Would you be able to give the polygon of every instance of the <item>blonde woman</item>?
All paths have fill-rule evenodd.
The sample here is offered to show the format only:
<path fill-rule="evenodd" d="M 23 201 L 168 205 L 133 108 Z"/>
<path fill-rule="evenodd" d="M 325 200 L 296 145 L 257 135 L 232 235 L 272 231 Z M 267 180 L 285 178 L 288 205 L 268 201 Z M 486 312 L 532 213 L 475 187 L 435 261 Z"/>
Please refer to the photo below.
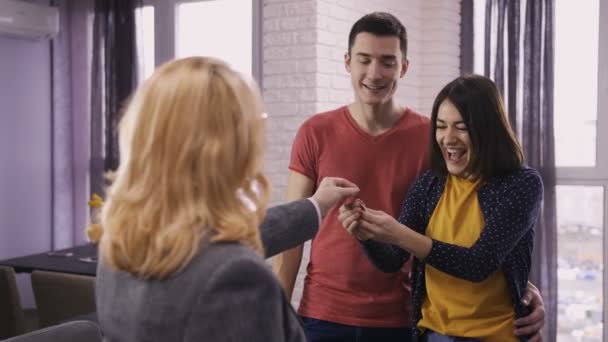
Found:
<path fill-rule="evenodd" d="M 306 341 L 298 320 L 275 277 L 262 258 L 295 246 L 314 236 L 322 215 L 342 198 L 356 194 L 359 190 L 351 183 L 341 178 L 325 178 L 312 198 L 272 208 L 264 215 L 269 192 L 268 182 L 261 172 L 263 144 L 263 108 L 256 86 L 221 62 L 210 58 L 194 57 L 170 62 L 163 66 L 135 93 L 120 125 L 121 162 L 102 212 L 103 235 L 100 244 L 101 261 L 98 272 L 96 293 L 99 322 L 107 341 Z"/>

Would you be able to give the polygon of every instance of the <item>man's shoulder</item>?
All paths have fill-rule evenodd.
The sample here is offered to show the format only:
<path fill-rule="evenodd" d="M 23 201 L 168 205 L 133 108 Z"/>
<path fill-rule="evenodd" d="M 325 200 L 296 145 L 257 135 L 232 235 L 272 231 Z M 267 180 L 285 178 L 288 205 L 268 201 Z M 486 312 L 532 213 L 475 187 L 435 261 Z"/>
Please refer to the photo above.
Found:
<path fill-rule="evenodd" d="M 430 128 L 430 117 L 408 107 L 405 110 L 405 115 L 407 116 L 407 120 L 406 120 L 409 126 L 413 126 L 421 128 Z"/>
<path fill-rule="evenodd" d="M 343 106 L 330 110 L 317 113 L 308 118 L 304 123 L 303 126 L 318 128 L 331 126 L 337 123 L 343 116 L 346 110 L 346 106 Z"/>
<path fill-rule="evenodd" d="M 348 109 L 346 105 L 344 105 L 333 109 L 320 112 L 316 113 L 311 117 L 318 117 L 322 118 L 333 117 L 341 115 L 343 115 Z"/>

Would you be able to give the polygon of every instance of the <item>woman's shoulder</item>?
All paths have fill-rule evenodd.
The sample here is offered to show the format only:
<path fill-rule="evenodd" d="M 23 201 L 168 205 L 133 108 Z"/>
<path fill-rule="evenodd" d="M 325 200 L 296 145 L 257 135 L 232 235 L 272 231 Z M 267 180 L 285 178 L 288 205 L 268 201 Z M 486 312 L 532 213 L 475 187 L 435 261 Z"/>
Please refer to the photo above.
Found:
<path fill-rule="evenodd" d="M 189 322 L 187 329 L 198 326 L 201 334 L 211 340 L 220 340 L 209 337 L 212 332 L 206 326 L 221 326 L 229 322 L 219 318 L 218 308 L 224 308 L 224 312 L 243 311 L 255 315 L 262 315 L 260 306 L 250 304 L 258 298 L 264 298 L 268 303 L 275 304 L 283 299 L 281 287 L 269 266 L 254 249 L 236 242 L 213 242 L 203 246 L 184 269 L 167 278 L 159 280 L 142 279 L 124 272 L 114 270 L 107 265 L 100 264 L 96 294 L 98 305 L 98 311 L 103 327 L 114 331 L 116 335 L 128 327 L 144 327 L 147 335 L 153 334 L 155 328 L 164 324 L 164 332 L 157 332 L 160 337 L 172 329 L 182 332 L 184 322 Z M 173 312 L 174 318 L 164 320 L 154 312 Z M 243 310 L 242 305 L 246 305 L 248 310 Z M 200 322 L 214 322 L 206 325 Z"/>
<path fill-rule="evenodd" d="M 531 167 L 526 165 L 522 165 L 517 172 L 517 173 L 523 176 L 531 178 L 541 179 L 541 175 L 539 171 L 534 168 Z"/>
<path fill-rule="evenodd" d="M 268 263 L 266 263 L 262 256 L 252 248 L 241 243 L 233 242 L 213 242 L 204 247 L 189 267 L 189 271 L 194 273 L 199 281 L 207 283 L 215 281 L 218 282 L 255 282 L 268 284 L 275 282 L 275 277 Z"/>
<path fill-rule="evenodd" d="M 180 292 L 182 296 L 199 296 L 205 292 L 212 291 L 221 284 L 247 283 L 254 287 L 257 283 L 268 288 L 276 287 L 277 291 L 281 289 L 270 267 L 254 249 L 246 245 L 236 242 L 210 242 L 202 245 L 199 251 L 184 268 L 172 275 L 159 281 L 152 281 L 141 278 L 123 271 L 116 270 L 102 262 L 98 268 L 98 284 L 114 283 L 127 284 L 135 284 L 139 287 L 144 286 L 151 290 L 157 287 L 164 288 L 163 292 L 168 288 L 174 289 Z"/>
<path fill-rule="evenodd" d="M 198 254 L 192 261 L 188 268 L 198 273 L 208 270 L 207 274 L 220 271 L 227 267 L 243 264 L 247 264 L 254 267 L 255 270 L 263 271 L 268 268 L 267 265 L 261 255 L 257 253 L 254 249 L 244 244 L 236 242 L 213 242 L 205 245 Z"/>
<path fill-rule="evenodd" d="M 543 186 L 542 176 L 539 171 L 526 165 L 524 165 L 517 169 L 503 176 L 494 177 L 488 181 L 490 187 L 499 190 L 501 189 L 506 192 L 510 192 L 514 189 L 531 190 L 535 192 L 542 192 Z"/>
<path fill-rule="evenodd" d="M 418 176 L 411 187 L 412 190 L 416 190 L 420 191 L 426 189 L 439 180 L 440 180 L 440 177 L 435 174 L 432 170 L 427 170 Z"/>
<path fill-rule="evenodd" d="M 542 179 L 541 175 L 539 171 L 533 168 L 526 165 L 523 165 L 518 169 L 506 176 L 505 180 L 510 183 L 514 183 L 518 184 L 525 183 L 536 186 L 542 186 Z"/>
<path fill-rule="evenodd" d="M 185 281 L 189 283 L 196 283 L 200 284 L 208 282 L 211 277 L 219 271 L 223 271 L 231 265 L 247 264 L 254 270 L 264 273 L 268 267 L 264 260 L 253 248 L 238 242 L 202 242 L 199 250 L 184 268 L 166 278 L 162 279 L 161 283 L 167 284 L 172 283 L 181 283 Z M 100 279 L 111 278 L 122 278 L 131 279 L 134 281 L 146 282 L 146 279 L 141 279 L 137 276 L 124 271 L 117 270 L 104 262 L 100 262 L 98 266 L 97 272 Z M 272 273 L 271 269 L 268 272 Z"/>
<path fill-rule="evenodd" d="M 205 302 L 207 297 L 228 296 L 234 301 L 238 301 L 242 297 L 246 297 L 255 294 L 270 298 L 280 298 L 281 287 L 269 264 L 251 248 L 239 243 L 216 242 L 206 246 L 191 264 L 185 276 L 189 279 L 191 283 L 198 284 L 199 300 Z"/>

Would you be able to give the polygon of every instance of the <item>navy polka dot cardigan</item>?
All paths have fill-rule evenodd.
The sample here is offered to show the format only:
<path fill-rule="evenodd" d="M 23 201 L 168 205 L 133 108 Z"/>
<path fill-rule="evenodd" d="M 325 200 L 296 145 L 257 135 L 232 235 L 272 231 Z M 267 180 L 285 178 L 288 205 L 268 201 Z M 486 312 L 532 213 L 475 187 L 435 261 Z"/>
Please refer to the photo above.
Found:
<path fill-rule="evenodd" d="M 482 281 L 499 269 L 503 271 L 509 287 L 516 317 L 528 315 L 528 309 L 519 302 L 526 288 L 530 269 L 534 232 L 533 228 L 538 218 L 543 196 L 543 185 L 539 172 L 528 167 L 522 168 L 506 176 L 491 178 L 478 189 L 478 199 L 485 223 L 485 227 L 476 242 L 468 248 L 433 240 L 430 254 L 422 261 L 414 258 L 412 269 L 413 287 L 412 291 L 414 327 L 416 327 L 421 318 L 422 303 L 426 295 L 425 273 L 425 264 L 431 265 L 439 270 L 456 277 L 474 282 Z M 415 181 L 404 202 L 399 220 L 403 224 L 423 234 L 445 188 L 446 177 L 437 177 L 432 171 L 427 171 Z M 396 246 L 369 240 L 362 242 L 366 255 L 375 266 L 384 272 L 397 272 L 409 258 L 411 254 Z M 418 329 L 413 329 L 415 336 Z"/>

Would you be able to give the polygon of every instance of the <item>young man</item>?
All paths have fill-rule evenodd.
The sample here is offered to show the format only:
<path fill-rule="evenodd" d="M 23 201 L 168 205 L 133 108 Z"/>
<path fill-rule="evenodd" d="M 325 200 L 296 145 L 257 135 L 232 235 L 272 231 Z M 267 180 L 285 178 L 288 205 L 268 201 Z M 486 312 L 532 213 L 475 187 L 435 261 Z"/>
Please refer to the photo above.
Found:
<path fill-rule="evenodd" d="M 376 12 L 364 16 L 354 24 L 349 34 L 348 51 L 345 55 L 345 67 L 350 74 L 355 97 L 354 103 L 328 112 L 317 114 L 305 122 L 298 132 L 292 148 L 287 193 L 287 200 L 309 197 L 324 176 L 338 176 L 346 178 L 359 186 L 361 199 L 372 208 L 379 208 L 397 218 L 403 200 L 411 184 L 427 167 L 428 140 L 430 125 L 428 118 L 400 104 L 393 98 L 399 81 L 406 73 L 408 66 L 406 29 L 395 17 L 387 13 Z M 410 341 L 411 321 L 410 264 L 405 265 L 400 272 L 386 274 L 375 269 L 367 259 L 357 241 L 348 235 L 338 220 L 338 206 L 329 211 L 312 243 L 310 260 L 299 310 L 310 342 L 337 341 Z M 290 298 L 302 256 L 302 245 L 275 257 L 273 266 Z M 541 297 L 537 294 L 534 299 L 541 302 L 530 318 L 524 333 L 537 332 L 542 326 L 544 315 Z"/>

